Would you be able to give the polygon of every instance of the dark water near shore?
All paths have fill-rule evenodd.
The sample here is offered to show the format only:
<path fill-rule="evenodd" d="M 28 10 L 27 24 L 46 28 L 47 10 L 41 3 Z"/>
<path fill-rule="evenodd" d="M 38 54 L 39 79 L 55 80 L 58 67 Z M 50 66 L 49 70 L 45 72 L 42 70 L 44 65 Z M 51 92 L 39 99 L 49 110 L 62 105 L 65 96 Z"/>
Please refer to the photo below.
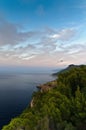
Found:
<path fill-rule="evenodd" d="M 32 93 L 37 90 L 36 86 L 51 80 L 56 79 L 49 74 L 38 73 L 37 75 L 37 73 L 33 74 L 35 73 L 25 74 L 7 74 L 3 73 L 5 74 L 0 74 L 0 130 L 1 130 L 1 129 L 3 125 L 8 124 L 9 121 L 14 117 L 18 115 L 27 107 L 31 100 Z"/>

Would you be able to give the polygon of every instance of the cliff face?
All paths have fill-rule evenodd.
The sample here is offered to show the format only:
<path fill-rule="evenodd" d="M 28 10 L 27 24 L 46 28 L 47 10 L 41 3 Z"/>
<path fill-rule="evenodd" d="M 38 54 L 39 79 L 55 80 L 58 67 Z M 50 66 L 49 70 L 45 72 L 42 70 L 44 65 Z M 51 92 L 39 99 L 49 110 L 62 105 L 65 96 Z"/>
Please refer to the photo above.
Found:
<path fill-rule="evenodd" d="M 58 74 L 58 79 L 54 80 L 56 81 L 49 82 L 45 84 L 38 86 L 39 90 L 39 91 L 34 93 L 33 96 L 32 102 L 20 116 L 13 119 L 8 125 L 3 127 L 2 130 L 86 130 L 86 66 L 84 65 L 85 66 L 74 67 L 68 70 Z"/>

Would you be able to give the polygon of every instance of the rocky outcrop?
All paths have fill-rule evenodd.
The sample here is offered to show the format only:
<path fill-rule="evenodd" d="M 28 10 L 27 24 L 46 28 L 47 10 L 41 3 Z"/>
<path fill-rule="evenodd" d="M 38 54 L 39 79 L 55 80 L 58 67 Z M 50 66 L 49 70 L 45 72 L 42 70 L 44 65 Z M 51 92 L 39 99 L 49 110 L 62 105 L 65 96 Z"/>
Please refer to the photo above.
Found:
<path fill-rule="evenodd" d="M 48 91 L 53 88 L 57 86 L 57 80 L 53 80 L 55 81 L 48 82 L 45 84 L 37 86 L 37 87 L 41 92 L 45 92 Z"/>

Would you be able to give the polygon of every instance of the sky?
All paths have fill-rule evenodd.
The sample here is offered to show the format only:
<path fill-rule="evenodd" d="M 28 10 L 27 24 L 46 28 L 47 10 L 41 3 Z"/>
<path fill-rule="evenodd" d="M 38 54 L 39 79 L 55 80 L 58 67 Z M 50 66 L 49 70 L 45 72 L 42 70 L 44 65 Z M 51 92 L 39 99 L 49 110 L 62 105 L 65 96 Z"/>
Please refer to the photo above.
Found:
<path fill-rule="evenodd" d="M 70 64 L 86 64 L 86 0 L 0 0 L 0 66 L 13 66 L 40 67 L 57 67 L 66 66 Z"/>

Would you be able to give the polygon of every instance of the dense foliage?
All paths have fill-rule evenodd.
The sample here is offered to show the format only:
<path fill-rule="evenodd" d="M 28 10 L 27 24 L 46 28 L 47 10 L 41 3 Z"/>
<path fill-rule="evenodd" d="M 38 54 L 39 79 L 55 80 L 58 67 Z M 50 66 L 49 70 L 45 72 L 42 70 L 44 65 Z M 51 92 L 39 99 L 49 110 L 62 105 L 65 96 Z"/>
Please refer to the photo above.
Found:
<path fill-rule="evenodd" d="M 73 67 L 69 70 L 59 73 L 57 80 L 57 84 L 55 88 L 50 89 L 49 91 L 41 92 L 39 91 L 34 93 L 33 96 L 33 106 L 31 109 L 30 105 L 20 116 L 13 119 L 12 120 L 9 125 L 5 126 L 4 126 L 2 130 L 86 130 L 86 66 L 84 65 L 77 67 Z"/>

